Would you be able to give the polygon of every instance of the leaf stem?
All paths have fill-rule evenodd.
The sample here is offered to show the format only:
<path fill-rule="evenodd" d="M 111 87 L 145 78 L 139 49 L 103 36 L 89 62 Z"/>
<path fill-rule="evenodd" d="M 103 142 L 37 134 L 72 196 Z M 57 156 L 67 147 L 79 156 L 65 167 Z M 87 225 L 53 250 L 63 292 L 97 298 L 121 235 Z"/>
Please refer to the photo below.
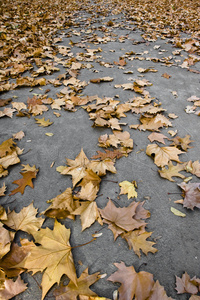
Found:
<path fill-rule="evenodd" d="M 92 242 L 96 240 L 96 238 L 93 238 L 92 240 L 86 243 L 72 247 L 70 248 L 72 249 L 84 246 L 91 243 Z"/>

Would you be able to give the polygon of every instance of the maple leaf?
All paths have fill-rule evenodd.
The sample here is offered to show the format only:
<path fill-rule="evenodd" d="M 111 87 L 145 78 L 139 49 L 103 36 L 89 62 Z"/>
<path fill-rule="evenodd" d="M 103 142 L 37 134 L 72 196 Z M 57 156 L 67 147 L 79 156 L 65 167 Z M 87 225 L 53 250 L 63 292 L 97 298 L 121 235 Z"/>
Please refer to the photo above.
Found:
<path fill-rule="evenodd" d="M 107 82 L 113 81 L 113 78 L 112 78 L 108 76 L 108 77 L 97 78 L 93 79 L 90 80 L 91 83 L 94 83 Z"/>
<path fill-rule="evenodd" d="M 41 124 L 38 126 L 46 127 L 50 126 L 50 125 L 54 123 L 52 121 L 51 123 L 49 119 L 47 120 L 44 119 L 46 118 L 38 119 L 40 118 L 36 118 L 35 117 L 36 123 Z"/>
<path fill-rule="evenodd" d="M 125 238 L 129 245 L 129 249 L 133 248 L 134 252 L 138 255 L 139 259 L 141 255 L 140 250 L 147 255 L 149 251 L 150 252 L 153 253 L 157 252 L 157 248 L 153 248 L 154 242 L 146 241 L 146 239 L 150 237 L 152 233 L 153 232 L 142 232 L 139 230 L 134 230 L 134 231 L 123 234 L 123 236 L 121 237 Z"/>
<path fill-rule="evenodd" d="M 176 177 L 184 178 L 186 177 L 178 172 L 185 170 L 185 168 L 187 163 L 179 164 L 178 162 L 175 166 L 170 160 L 166 169 L 166 166 L 161 168 L 161 170 L 158 170 L 159 173 L 161 177 L 162 177 L 169 180 L 170 181 L 174 182 L 175 181 L 171 178 L 175 176 Z"/>
<path fill-rule="evenodd" d="M 135 270 L 133 266 L 127 267 L 125 266 L 124 262 L 120 262 L 122 263 L 117 263 L 113 264 L 119 269 L 117 271 L 110 276 L 107 280 L 121 283 L 121 285 L 119 289 L 118 288 L 119 294 L 119 300 L 129 300 L 134 298 L 138 300 L 146 300 L 149 296 L 154 284 L 153 275 L 150 273 L 142 271 L 138 273 Z"/>
<path fill-rule="evenodd" d="M 62 167 L 62 170 L 59 166 L 56 170 L 60 172 L 64 175 L 72 175 L 72 179 L 73 185 L 74 187 L 86 174 L 85 170 L 89 162 L 89 161 L 84 152 L 82 148 L 81 151 L 75 159 L 76 160 L 67 159 L 67 165 L 68 163 L 69 167 Z"/>
<path fill-rule="evenodd" d="M 82 231 L 91 226 L 96 220 L 102 225 L 102 221 L 97 207 L 96 202 L 85 201 L 80 203 L 80 207 L 79 207 L 74 211 L 71 213 L 74 215 L 80 215 L 82 228 Z"/>
<path fill-rule="evenodd" d="M 21 102 L 12 102 L 12 106 L 13 108 L 18 110 L 19 111 L 23 109 L 27 109 L 27 107 L 25 103 Z"/>
<path fill-rule="evenodd" d="M 72 192 L 71 188 L 67 188 L 65 191 L 54 198 L 50 200 L 47 201 L 47 203 L 51 203 L 51 205 L 42 213 L 46 216 L 56 218 L 64 218 L 69 217 L 71 213 L 75 210 L 76 207 L 73 199 Z"/>
<path fill-rule="evenodd" d="M 13 190 L 9 195 L 10 196 L 15 194 L 19 192 L 22 194 L 24 193 L 24 190 L 26 186 L 31 186 L 29 187 L 34 188 L 32 181 L 32 179 L 36 178 L 37 172 L 38 171 L 29 171 L 25 172 L 20 172 L 20 174 L 24 177 L 20 179 L 14 181 L 13 184 L 17 184 L 19 187 Z"/>
<path fill-rule="evenodd" d="M 116 170 L 114 166 L 114 162 L 110 159 L 106 159 L 102 161 L 91 161 L 88 165 L 87 167 L 95 173 L 100 176 L 102 176 L 106 174 L 106 171 L 109 171 L 113 173 L 116 173 Z"/>
<path fill-rule="evenodd" d="M 186 171 L 191 173 L 197 176 L 198 177 L 200 177 L 200 165 L 199 161 L 194 161 L 192 164 L 192 161 L 189 161 L 186 166 L 185 169 Z"/>
<path fill-rule="evenodd" d="M 152 289 L 149 297 L 148 300 L 175 300 L 170 297 L 168 297 L 165 291 L 163 286 L 161 286 L 158 280 L 157 280 Z"/>
<path fill-rule="evenodd" d="M 172 138 L 173 143 L 170 145 L 174 145 L 179 149 L 180 149 L 184 151 L 188 151 L 186 150 L 193 147 L 189 146 L 190 143 L 195 141 L 191 140 L 190 139 L 190 135 L 187 135 L 183 138 L 182 138 L 178 136 L 176 136 L 173 140 Z"/>
<path fill-rule="evenodd" d="M 15 282 L 11 279 L 5 279 L 5 280 L 4 284 L 5 288 L 0 290 L 0 299 L 7 300 L 11 299 L 12 298 L 21 293 L 27 289 L 27 283 L 24 283 L 22 279 L 21 279 L 19 275 Z"/>
<path fill-rule="evenodd" d="M 161 127 L 166 126 L 164 127 L 172 126 L 171 122 L 164 116 L 160 114 L 158 114 L 154 117 L 150 116 L 142 116 L 140 117 L 140 121 L 142 124 L 138 127 L 139 129 L 144 131 L 146 130 L 155 131 L 159 131 L 158 129 Z"/>
<path fill-rule="evenodd" d="M 14 134 L 13 133 L 13 138 L 19 140 L 21 140 L 25 135 L 23 131 L 19 131 L 18 133 Z"/>
<path fill-rule="evenodd" d="M 40 217 L 38 218 L 36 218 L 36 214 L 38 213 L 38 209 L 35 209 L 33 205 L 33 203 L 32 202 L 29 206 L 25 207 L 18 213 L 17 213 L 14 211 L 10 212 L 10 210 L 7 215 L 7 220 L 6 220 L 2 222 L 10 228 L 16 231 L 20 230 L 28 232 L 29 234 L 33 234 L 31 233 L 40 229 L 44 221 L 44 219 Z"/>
<path fill-rule="evenodd" d="M 10 101 L 12 101 L 12 98 L 7 98 L 9 99 L 0 99 L 0 107 L 2 107 L 8 104 L 9 104 Z"/>
<path fill-rule="evenodd" d="M 101 215 L 103 219 L 103 222 L 109 225 L 108 228 L 113 231 L 114 239 L 115 239 L 122 233 L 125 231 L 130 231 L 145 225 L 146 223 L 143 221 L 139 219 L 135 219 L 134 217 L 136 214 L 136 210 L 139 203 L 133 202 L 127 207 L 119 208 L 116 207 L 110 199 L 104 209 L 99 209 Z"/>
<path fill-rule="evenodd" d="M 13 242 L 11 245 L 10 251 L 0 260 L 0 266 L 4 271 L 7 277 L 16 277 L 16 276 L 25 271 L 21 268 L 15 268 L 14 266 L 20 263 L 30 252 L 32 247 L 34 247 L 34 243 L 31 241 L 26 240 L 28 239 L 21 239 L 20 242 L 21 246 Z"/>
<path fill-rule="evenodd" d="M 0 197 L 3 196 L 5 196 L 6 186 L 4 181 L 2 188 L 1 186 L 0 191 Z"/>
<path fill-rule="evenodd" d="M 71 280 L 67 286 L 62 286 L 57 289 L 54 291 L 54 295 L 56 298 L 56 300 L 68 299 L 72 300 L 76 300 L 79 295 L 93 296 L 97 296 L 96 293 L 95 293 L 89 289 L 89 286 L 95 283 L 99 278 L 99 272 L 89 275 L 88 273 L 88 269 L 89 268 L 85 269 L 79 278 L 77 278 L 77 285 L 75 285 Z"/>
<path fill-rule="evenodd" d="M 10 247 L 12 239 L 12 236 L 8 230 L 4 228 L 2 223 L 0 223 L 0 259 L 4 256 L 10 251 Z"/>
<path fill-rule="evenodd" d="M 148 136 L 148 138 L 151 142 L 156 141 L 160 142 L 161 143 L 165 144 L 165 143 L 164 139 L 168 138 L 164 135 L 159 133 L 153 132 Z"/>
<path fill-rule="evenodd" d="M 41 284 L 42 288 L 42 300 L 48 291 L 55 283 L 59 283 L 61 278 L 63 274 L 66 274 L 76 285 L 76 273 L 74 265 L 71 251 L 71 247 L 69 243 L 70 233 L 70 229 L 66 229 L 66 227 L 60 223 L 55 219 L 54 227 L 52 231 L 48 228 L 42 229 L 39 231 L 33 233 L 33 235 L 35 242 L 41 245 L 32 247 L 29 255 L 21 262 L 14 267 L 20 267 L 25 269 L 29 272 L 33 272 L 33 274 L 44 271 Z"/>
<path fill-rule="evenodd" d="M 18 156 L 18 153 L 14 150 L 12 153 L 5 156 L 1 158 L 0 159 L 0 165 L 5 169 L 6 169 L 10 166 L 16 164 L 20 162 L 20 160 Z"/>
<path fill-rule="evenodd" d="M 183 203 L 183 206 L 192 210 L 193 210 L 194 207 L 196 207 L 200 208 L 200 183 L 187 183 L 183 182 L 180 184 L 177 185 L 180 186 L 183 191 L 183 195 L 184 197 L 183 201 L 180 202 Z"/>
<path fill-rule="evenodd" d="M 94 201 L 96 199 L 98 191 L 99 191 L 99 187 L 98 186 L 94 186 L 94 185 L 90 180 L 86 185 L 82 186 L 81 190 L 76 196 L 76 198 L 83 200 Z"/>
<path fill-rule="evenodd" d="M 182 278 L 176 276 L 176 289 L 178 294 L 187 293 L 193 294 L 197 294 L 198 292 L 198 287 L 200 287 L 200 279 L 198 279 L 195 277 L 191 279 L 189 275 L 188 275 L 186 271 L 182 276 Z"/>
<path fill-rule="evenodd" d="M 122 157 L 122 156 L 126 156 L 126 154 L 122 152 L 123 151 L 117 149 L 111 150 L 109 150 L 105 149 L 105 152 L 97 151 L 96 151 L 98 154 L 91 157 L 91 159 L 96 159 L 100 158 L 101 160 L 105 160 L 103 159 L 109 158 L 113 160 L 116 158 L 118 159 Z"/>
<path fill-rule="evenodd" d="M 180 162 L 178 156 L 179 154 L 183 153 L 185 153 L 175 147 L 160 147 L 156 144 L 151 144 L 153 145 L 148 145 L 146 150 L 146 154 L 154 157 L 154 163 L 158 166 L 162 167 L 168 164 L 169 160 L 173 160 L 179 162 Z"/>
<path fill-rule="evenodd" d="M 135 190 L 136 185 L 135 185 L 133 181 L 133 183 L 128 181 L 122 181 L 124 182 L 120 182 L 119 185 L 121 188 L 120 195 L 123 194 L 128 194 L 128 199 L 136 197 L 134 198 L 137 198 L 137 192 Z"/>

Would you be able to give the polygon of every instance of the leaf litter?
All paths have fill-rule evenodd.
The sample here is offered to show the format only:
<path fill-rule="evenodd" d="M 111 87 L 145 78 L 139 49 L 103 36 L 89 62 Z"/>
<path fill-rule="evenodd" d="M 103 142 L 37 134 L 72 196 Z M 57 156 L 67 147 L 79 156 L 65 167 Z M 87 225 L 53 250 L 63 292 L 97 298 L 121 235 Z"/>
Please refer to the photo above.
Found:
<path fill-rule="evenodd" d="M 45 219 L 36 216 L 37 212 L 32 203 L 22 209 L 19 213 L 1 208 L 0 220 L 1 238 L 1 275 L 0 298 L 10 299 L 28 288 L 19 275 L 24 271 L 35 273 L 42 272 L 42 300 L 53 285 L 59 282 L 64 273 L 70 280 L 68 285 L 62 285 L 53 292 L 56 299 L 100 299 L 89 287 L 100 278 L 99 272 L 89 275 L 87 267 L 77 279 L 76 271 L 69 242 L 70 231 L 56 219 L 67 219 L 75 220 L 79 214 L 83 231 L 97 221 L 102 226 L 104 222 L 112 231 L 115 239 L 120 237 L 126 240 L 137 256 L 141 257 L 141 251 L 145 254 L 158 252 L 153 241 L 146 241 L 153 233 L 145 231 L 146 219 L 150 217 L 150 212 L 143 208 L 144 202 L 133 202 L 125 207 L 117 207 L 110 198 L 105 208 L 99 208 L 96 201 L 102 179 L 108 172 L 115 174 L 117 171 L 115 166 L 116 160 L 128 156 L 133 150 L 134 144 L 129 132 L 122 129 L 128 123 L 121 123 L 120 119 L 126 117 L 125 113 L 130 112 L 140 115 L 139 124 L 132 125 L 128 124 L 130 128 L 142 131 L 152 131 L 148 138 L 152 142 L 165 143 L 166 136 L 157 132 L 165 128 L 171 127 L 173 123 L 163 114 L 165 109 L 152 98 L 147 88 L 153 84 L 146 79 L 135 79 L 130 83 L 114 85 L 121 89 L 138 94 L 124 103 L 112 98 L 102 98 L 95 96 L 79 96 L 84 88 L 91 83 L 101 85 L 113 81 L 113 77 L 107 76 L 90 79 L 88 83 L 77 78 L 83 68 L 93 69 L 91 62 L 97 62 L 106 67 L 116 66 L 123 69 L 133 60 L 161 63 L 168 67 L 175 65 L 198 75 L 198 71 L 190 68 L 200 61 L 199 55 L 198 18 L 198 5 L 197 1 L 184 6 L 176 1 L 172 5 L 159 1 L 159 10 L 156 4 L 153 10 L 150 1 L 145 0 L 143 5 L 130 6 L 127 15 L 142 32 L 142 41 L 133 41 L 134 45 L 156 41 L 160 36 L 163 40 L 169 38 L 171 43 L 180 50 L 174 50 L 173 55 L 179 56 L 183 50 L 188 55 L 180 64 L 171 56 L 159 58 L 147 57 L 148 51 L 141 53 L 128 52 L 117 61 L 107 64 L 100 62 L 102 49 L 96 45 L 116 41 L 114 35 L 104 33 L 120 25 L 110 20 L 101 29 L 103 36 L 88 35 L 86 41 L 95 44 L 98 48 L 86 48 L 85 42 L 77 43 L 70 40 L 69 47 L 55 45 L 63 40 L 54 36 L 58 30 L 74 28 L 76 17 L 76 11 L 89 8 L 91 4 L 86 1 L 82 4 L 71 2 L 67 4 L 59 0 L 59 5 L 52 1 L 44 1 L 43 5 L 35 1 L 30 2 L 31 7 L 24 10 L 24 2 L 16 1 L 16 5 L 11 7 L 9 3 L 4 3 L 2 10 L 1 52 L 2 56 L 0 77 L 1 85 L 0 91 L 4 92 L 23 87 L 40 87 L 51 84 L 55 87 L 66 86 L 56 95 L 57 99 L 48 98 L 48 92 L 44 94 L 35 94 L 27 99 L 27 103 L 15 102 L 10 98 L 0 100 L 0 107 L 4 107 L 0 112 L 0 118 L 27 117 L 42 115 L 49 110 L 62 110 L 74 112 L 81 106 L 93 121 L 93 127 L 108 127 L 113 133 L 101 135 L 98 140 L 99 147 L 107 148 L 104 153 L 100 151 L 89 160 L 82 149 L 78 156 L 74 160 L 67 158 L 67 165 L 56 168 L 63 175 L 71 175 L 73 188 L 68 188 L 62 193 L 47 202 L 51 204 L 43 213 L 46 217 L 55 219 L 53 229 L 41 227 Z M 153 158 L 161 177 L 173 181 L 173 177 L 185 178 L 181 171 L 200 177 L 200 161 L 181 162 L 178 156 L 190 150 L 190 135 L 182 138 L 178 136 L 172 139 L 171 145 L 162 148 L 157 144 L 147 145 L 146 154 Z M 142 271 L 137 273 L 133 266 L 128 267 L 123 262 L 114 264 L 119 269 L 107 279 L 121 284 L 118 290 L 120 299 L 170 299 L 158 281 L 154 282 L 152 274 Z M 23 150 L 17 147 L 13 139 L 21 140 L 24 135 L 22 131 L 3 141 L 0 147 L 0 177 L 7 177 L 9 167 L 19 163 Z M 199 183 L 190 183 L 182 182 L 179 186 L 183 191 L 183 199 L 175 201 L 190 209 L 200 208 Z M 10 192 L 9 197 L 19 192 L 23 195 L 26 186 L 34 187 L 32 180 L 37 178 L 38 169 L 27 164 L 22 167 L 21 178 L 12 182 L 19 187 Z M 198 299 L 199 279 L 195 277 L 191 279 L 186 272 L 181 278 L 177 277 L 177 293 L 189 293 L 193 295 L 190 299 Z M 137 198 L 136 183 L 125 180 L 120 183 L 121 189 L 120 194 L 128 194 L 128 199 Z M 110 1 L 108 7 L 103 7 L 103 12 L 106 16 L 111 10 L 113 15 L 123 12 L 125 3 Z M 21 240 L 19 245 L 15 243 L 13 231 L 24 231 L 32 235 L 35 241 Z M 199 115 L 199 98 L 193 95 L 188 100 L 194 104 L 186 108 L 186 112 Z M 37 76 L 53 74 L 60 70 L 57 65 L 65 66 L 67 71 L 52 80 Z M 71 51 L 74 46 L 84 48 L 87 53 L 78 53 L 75 58 Z M 35 118 L 37 123 L 44 127 L 52 125 L 50 120 Z M 157 73 L 156 68 L 137 68 L 139 73 Z M 7 187 L 4 182 L 0 189 L 0 196 L 5 197 Z M 180 31 L 190 32 L 192 37 L 185 39 L 181 38 Z M 68 37 L 80 36 L 81 32 L 73 30 L 67 33 Z M 117 41 L 124 43 L 128 37 L 122 35 Z M 163 72 L 162 77 L 170 80 L 171 75 Z M 92 23 L 89 17 L 86 23 L 87 30 Z M 163 53 L 159 44 L 153 48 Z M 178 91 L 172 91 L 174 98 L 178 97 Z M 184 23 L 176 22 L 184 15 Z M 169 114 L 169 118 L 176 119 L 177 115 Z M 181 215 L 176 209 L 172 209 L 172 213 Z M 30 72 L 31 76 L 23 76 L 26 71 Z M 58 117 L 60 113 L 52 112 Z M 16 280 L 10 278 L 18 276 Z M 12 107 L 6 107 L 11 103 Z M 171 161 L 176 161 L 176 165 Z"/>

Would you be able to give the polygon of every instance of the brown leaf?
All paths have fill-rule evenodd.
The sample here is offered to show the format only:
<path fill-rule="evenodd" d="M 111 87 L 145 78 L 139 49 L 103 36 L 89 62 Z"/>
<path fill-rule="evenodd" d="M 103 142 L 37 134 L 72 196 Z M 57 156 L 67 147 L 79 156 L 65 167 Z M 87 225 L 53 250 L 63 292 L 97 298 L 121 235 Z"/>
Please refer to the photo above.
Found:
<path fill-rule="evenodd" d="M 187 135 L 183 138 L 182 138 L 178 136 L 177 136 L 171 140 L 174 142 L 170 145 L 173 145 L 177 147 L 179 149 L 184 151 L 188 151 L 186 150 L 193 147 L 189 146 L 190 143 L 195 141 L 191 140 L 190 139 L 190 135 Z"/>
<path fill-rule="evenodd" d="M 198 177 L 200 177 L 200 164 L 198 160 L 196 162 L 195 160 L 192 164 L 192 161 L 189 161 L 186 166 L 185 169 L 186 171 L 191 173 L 197 176 Z"/>
<path fill-rule="evenodd" d="M 3 196 L 5 196 L 6 186 L 4 181 L 2 188 L 1 186 L 0 191 L 0 197 Z"/>
<path fill-rule="evenodd" d="M 12 101 L 12 98 L 7 98 L 9 99 L 0 99 L 0 107 L 7 106 L 5 105 L 9 104 L 10 101 Z"/>
<path fill-rule="evenodd" d="M 121 283 L 121 285 L 119 289 L 118 288 L 119 294 L 119 300 L 129 300 L 134 298 L 138 300 L 146 300 L 149 296 L 154 284 L 153 275 L 147 272 L 142 271 L 138 273 L 135 270 L 133 266 L 127 267 L 125 266 L 124 262 L 120 262 L 122 263 L 117 263 L 113 264 L 119 269 L 106 280 L 108 280 Z"/>
<path fill-rule="evenodd" d="M 154 253 L 158 251 L 156 248 L 153 248 L 154 242 L 146 241 L 146 239 L 150 237 L 152 233 L 153 232 L 142 232 L 139 230 L 134 230 L 134 231 L 123 234 L 122 237 L 125 238 L 129 245 L 129 249 L 133 248 L 134 252 L 138 255 L 139 259 L 141 255 L 140 250 L 147 255 L 148 253 L 149 252 Z"/>
<path fill-rule="evenodd" d="M 109 158 L 113 160 L 116 158 L 118 159 L 126 155 L 121 151 L 117 149 L 111 150 L 109 150 L 105 149 L 105 152 L 97 151 L 95 151 L 99 154 L 97 155 L 95 155 L 90 158 L 92 159 L 96 159 L 101 158 L 99 159 L 103 160 L 107 158 Z"/>
<path fill-rule="evenodd" d="M 184 178 L 186 177 L 178 172 L 185 170 L 186 164 L 186 163 L 181 164 L 177 163 L 175 166 L 170 160 L 168 164 L 168 165 L 164 167 L 161 168 L 161 170 L 158 170 L 159 173 L 161 177 L 162 177 L 169 180 L 170 181 L 175 181 L 171 178 L 175 176 L 176 177 Z"/>
<path fill-rule="evenodd" d="M 21 140 L 25 135 L 23 131 L 19 131 L 18 133 L 14 134 L 13 133 L 13 138 L 19 140 Z"/>
<path fill-rule="evenodd" d="M 49 217 L 62 219 L 67 217 L 74 211 L 76 207 L 74 202 L 72 194 L 72 190 L 71 188 L 67 188 L 65 191 L 54 198 L 46 202 L 51 203 L 51 204 L 43 213 L 44 215 Z"/>
<path fill-rule="evenodd" d="M 148 300 L 174 300 L 170 297 L 168 297 L 165 291 L 163 286 L 161 286 L 158 280 L 157 280 L 153 287 L 151 291 L 150 298 L 149 296 Z"/>
<path fill-rule="evenodd" d="M 159 133 L 153 132 L 148 136 L 148 140 L 149 138 L 150 142 L 157 141 L 161 143 L 165 144 L 164 138 L 165 139 L 166 139 L 168 138 L 164 135 Z"/>
<path fill-rule="evenodd" d="M 97 207 L 96 202 L 85 201 L 80 203 L 80 207 L 79 207 L 74 211 L 71 213 L 74 215 L 80 215 L 82 228 L 82 231 L 91 226 L 96 220 L 102 225 L 102 223 Z"/>
<path fill-rule="evenodd" d="M 190 279 L 190 276 L 185 272 L 182 276 L 182 278 L 176 276 L 176 289 L 178 294 L 187 293 L 193 294 L 197 294 L 198 292 L 198 285 L 199 285 L 194 279 Z"/>
<path fill-rule="evenodd" d="M 20 242 L 21 246 L 15 243 L 12 243 L 11 246 L 10 251 L 1 259 L 0 263 L 0 267 L 4 269 L 5 272 L 7 277 L 15 277 L 25 271 L 21 268 L 14 268 L 14 266 L 18 264 L 28 255 L 31 250 L 32 247 L 34 247 L 34 244 L 31 240 L 31 242 L 26 239 L 21 239 Z"/>
<path fill-rule="evenodd" d="M 140 219 L 135 219 L 134 217 L 136 214 L 136 210 L 139 203 L 133 202 L 127 207 L 119 208 L 116 207 L 110 199 L 104 209 L 99 209 L 101 215 L 103 219 L 104 223 L 109 224 L 108 228 L 112 231 L 114 235 L 114 239 L 115 239 L 124 231 L 130 231 L 145 225 L 146 223 Z"/>
<path fill-rule="evenodd" d="M 16 281 L 14 281 L 11 279 L 6 279 L 4 284 L 6 289 L 0 290 L 0 299 L 7 300 L 11 299 L 12 298 L 21 293 L 27 289 L 27 283 L 25 284 L 22 279 L 21 279 L 19 275 Z"/>
<path fill-rule="evenodd" d="M 179 162 L 180 162 L 179 159 L 178 155 L 182 153 L 184 153 L 175 147 L 160 147 L 156 144 L 151 144 L 153 145 L 148 145 L 146 150 L 146 154 L 150 156 L 154 157 L 154 163 L 158 166 L 162 167 L 168 164 L 169 161 L 172 160 Z"/>
<path fill-rule="evenodd" d="M 180 186 L 183 191 L 183 196 L 184 198 L 183 202 L 183 206 L 192 210 L 193 210 L 194 207 L 196 207 L 200 208 L 200 183 L 187 183 L 183 182 L 180 184 L 177 185 Z"/>
<path fill-rule="evenodd" d="M 34 188 L 32 181 L 32 179 L 36 178 L 37 172 L 35 171 L 29 171 L 25 172 L 20 172 L 20 174 L 24 177 L 20 179 L 14 181 L 13 184 L 17 184 L 18 186 L 19 187 L 15 189 L 8 195 L 10 196 L 15 194 L 19 192 L 22 194 L 24 193 L 24 190 L 26 186 L 31 186 L 29 187 Z"/>
<path fill-rule="evenodd" d="M 114 173 L 116 173 L 116 170 L 114 166 L 114 162 L 111 159 L 107 158 L 107 159 L 100 161 L 91 161 L 88 165 L 87 167 L 99 176 L 107 175 L 106 174 L 107 171 Z"/>
<path fill-rule="evenodd" d="M 98 296 L 93 291 L 89 289 L 89 286 L 95 283 L 99 279 L 98 274 L 99 276 L 99 272 L 89 275 L 88 273 L 88 269 L 89 268 L 85 269 L 79 278 L 77 278 L 77 285 L 75 285 L 71 280 L 67 286 L 62 286 L 57 289 L 54 291 L 54 295 L 56 298 L 56 300 L 64 300 L 62 299 L 68 300 L 66 299 L 72 300 L 76 300 L 79 295 L 94 296 Z"/>
<path fill-rule="evenodd" d="M 10 247 L 12 239 L 11 233 L 5 228 L 4 228 L 2 223 L 0 223 L 0 258 L 1 260 L 3 256 L 4 256 L 10 251 Z"/>
<path fill-rule="evenodd" d="M 172 76 L 166 73 L 165 73 L 161 75 L 163 76 L 162 77 L 166 78 L 167 79 L 168 79 Z"/>

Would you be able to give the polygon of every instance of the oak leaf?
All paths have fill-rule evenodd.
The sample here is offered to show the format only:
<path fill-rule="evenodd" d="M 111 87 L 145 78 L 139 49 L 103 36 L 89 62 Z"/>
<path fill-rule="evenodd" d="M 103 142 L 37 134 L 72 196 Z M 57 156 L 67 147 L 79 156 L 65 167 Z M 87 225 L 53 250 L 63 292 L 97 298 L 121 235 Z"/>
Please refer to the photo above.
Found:
<path fill-rule="evenodd" d="M 115 239 L 122 233 L 125 231 L 130 231 L 145 225 L 146 223 L 140 219 L 135 219 L 134 217 L 136 214 L 136 210 L 139 203 L 133 202 L 127 207 L 119 208 L 116 207 L 110 199 L 104 209 L 99 209 L 101 215 L 103 219 L 103 222 L 109 225 L 108 228 L 113 231 L 114 239 Z"/>
<path fill-rule="evenodd" d="M 5 279 L 4 286 L 6 287 L 2 290 L 0 290 L 0 299 L 4 300 L 8 300 L 12 298 L 21 293 L 27 289 L 27 283 L 24 283 L 22 279 L 21 279 L 19 275 L 16 281 L 14 281 L 11 279 Z"/>
<path fill-rule="evenodd" d="M 136 185 L 135 185 L 133 181 L 133 183 L 128 181 L 122 181 L 124 182 L 120 182 L 119 185 L 121 188 L 120 195 L 123 194 L 128 194 L 128 199 L 136 197 L 134 198 L 137 198 L 137 193 L 135 189 Z"/>
<path fill-rule="evenodd" d="M 69 243 L 70 233 L 70 229 L 66 229 L 66 227 L 60 223 L 55 219 L 54 227 L 53 230 L 46 228 L 39 231 L 33 233 L 33 235 L 35 242 L 40 244 L 40 246 L 35 246 L 31 248 L 31 252 L 24 260 L 14 267 L 20 267 L 25 269 L 29 272 L 33 272 L 33 274 L 44 271 L 41 284 L 42 288 L 42 300 L 48 291 L 55 283 L 59 283 L 61 278 L 64 273 L 76 284 L 76 273 L 74 265 L 71 251 L 71 247 Z"/>
<path fill-rule="evenodd" d="M 169 161 L 172 160 L 179 162 L 180 162 L 179 159 L 178 155 L 182 153 L 184 153 L 183 152 L 175 147 L 160 147 L 156 144 L 151 144 L 153 145 L 148 145 L 146 150 L 146 154 L 154 157 L 154 163 L 158 166 L 162 167 L 168 164 Z"/>
<path fill-rule="evenodd" d="M 18 186 L 19 187 L 15 189 L 9 194 L 10 196 L 15 194 L 19 192 L 22 194 L 24 193 L 24 190 L 26 186 L 31 186 L 29 187 L 34 188 L 32 181 L 32 179 L 36 178 L 37 172 L 38 171 L 29 171 L 25 172 L 20 172 L 20 174 L 24 177 L 20 179 L 14 181 L 13 184 L 17 184 Z"/>
<path fill-rule="evenodd" d="M 37 124 L 38 122 L 39 126 L 46 127 L 50 126 L 50 125 L 54 123 L 52 122 L 48 119 L 49 120 L 45 120 L 45 118 L 39 119 L 40 118 L 35 118 Z"/>
<path fill-rule="evenodd" d="M 150 273 L 142 271 L 138 273 L 135 270 L 133 266 L 127 267 L 125 266 L 124 262 L 120 262 L 122 263 L 117 263 L 113 264 L 119 269 L 117 271 L 110 276 L 107 280 L 121 283 L 121 285 L 119 289 L 118 288 L 119 294 L 119 300 L 129 300 L 134 298 L 138 300 L 146 300 L 149 296 L 154 284 L 153 275 Z"/>
<path fill-rule="evenodd" d="M 177 147 L 179 149 L 184 151 L 188 151 L 186 150 L 193 147 L 189 146 L 190 143 L 195 141 L 191 140 L 190 139 L 190 135 L 187 135 L 183 138 L 182 138 L 178 136 L 177 136 L 171 140 L 174 142 L 170 145 L 173 145 Z"/>
<path fill-rule="evenodd" d="M 170 160 L 169 162 L 166 169 L 166 166 L 161 168 L 161 170 L 158 170 L 159 173 L 161 177 L 162 177 L 169 180 L 170 181 L 174 182 L 175 181 L 171 178 L 175 176 L 176 177 L 184 178 L 186 177 L 178 172 L 185 170 L 186 163 L 181 164 L 177 163 L 175 166 Z"/>
<path fill-rule="evenodd" d="M 44 221 L 44 219 L 40 217 L 38 219 L 36 216 L 38 212 L 38 209 L 35 209 L 33 205 L 33 203 L 32 202 L 29 206 L 25 207 L 18 213 L 17 213 L 14 211 L 10 212 L 10 210 L 7 215 L 7 220 L 3 221 L 4 224 L 10 228 L 16 231 L 20 230 L 28 232 L 30 234 L 31 234 L 35 231 L 39 230 L 41 227 Z"/>
<path fill-rule="evenodd" d="M 139 259 L 141 255 L 140 250 L 147 255 L 149 251 L 150 252 L 153 253 L 157 252 L 157 249 L 152 246 L 156 244 L 155 243 L 150 241 L 146 241 L 146 239 L 150 237 L 152 233 L 153 232 L 142 232 L 139 230 L 134 230 L 134 231 L 123 234 L 122 237 L 125 238 L 128 243 L 129 247 L 129 249 L 133 248 L 134 252 L 138 255 Z"/>
<path fill-rule="evenodd" d="M 177 185 L 180 186 L 183 191 L 183 196 L 184 198 L 182 202 L 183 202 L 183 206 L 192 210 L 193 210 L 194 207 L 196 207 L 200 208 L 200 183 L 187 183 L 183 182 L 180 184 Z"/>
<path fill-rule="evenodd" d="M 77 285 L 75 285 L 71 280 L 67 286 L 63 286 L 63 285 L 54 291 L 54 295 L 56 298 L 56 300 L 64 300 L 62 299 L 69 300 L 76 300 L 79 295 L 93 296 L 97 296 L 90 288 L 89 290 L 89 286 L 95 283 L 99 279 L 98 274 L 99 276 L 99 272 L 89 275 L 88 273 L 88 269 L 89 268 L 85 269 L 79 278 L 77 278 Z"/>

